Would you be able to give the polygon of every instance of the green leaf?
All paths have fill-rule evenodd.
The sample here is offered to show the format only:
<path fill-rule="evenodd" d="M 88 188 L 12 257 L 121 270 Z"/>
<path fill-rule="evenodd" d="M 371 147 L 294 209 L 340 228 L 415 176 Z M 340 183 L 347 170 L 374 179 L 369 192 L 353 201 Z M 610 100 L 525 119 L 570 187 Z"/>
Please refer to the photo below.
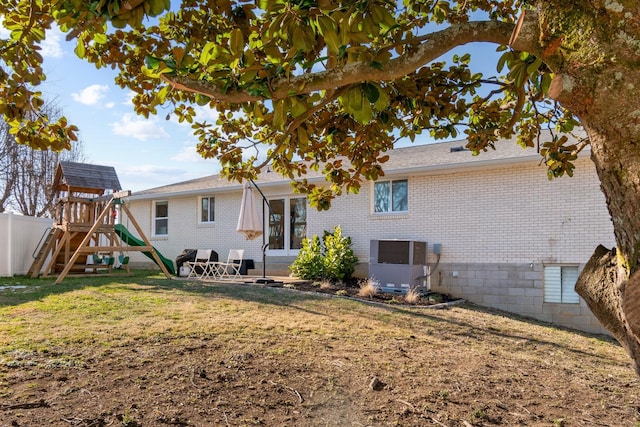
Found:
<path fill-rule="evenodd" d="M 79 58 L 84 58 L 85 56 L 85 49 L 84 42 L 83 40 L 79 38 L 75 48 L 74 51 Z"/>
<path fill-rule="evenodd" d="M 386 91 L 387 90 L 381 89 L 383 88 L 378 88 L 379 92 L 379 96 L 378 100 L 374 103 L 374 107 L 376 111 L 381 111 L 387 108 L 390 102 L 389 97 Z"/>
<path fill-rule="evenodd" d="M 274 107 L 273 126 L 277 129 L 283 130 L 285 122 L 286 115 L 285 110 L 285 101 L 286 100 L 283 99 L 274 101 Z"/>
<path fill-rule="evenodd" d="M 200 94 L 196 94 L 196 102 L 199 106 L 203 106 L 208 104 L 210 102 L 210 98 L 204 95 Z"/>
<path fill-rule="evenodd" d="M 332 18 L 321 14 L 316 18 L 316 22 L 319 32 L 323 37 L 328 48 L 330 52 L 338 54 L 340 49 L 341 44 L 338 35 L 336 31 L 336 27 L 335 23 Z"/>
<path fill-rule="evenodd" d="M 244 45 L 243 32 L 238 27 L 231 32 L 230 36 L 230 40 L 229 47 L 230 51 L 234 56 L 241 54 L 244 49 Z"/>
<path fill-rule="evenodd" d="M 294 30 L 294 34 L 293 43 L 296 48 L 300 51 L 304 51 L 303 52 L 308 50 L 307 41 L 307 37 L 304 31 L 300 27 L 296 27 Z"/>
<path fill-rule="evenodd" d="M 300 116 L 306 112 L 307 108 L 305 104 L 295 97 L 290 97 L 292 98 L 288 98 L 288 99 L 290 106 L 290 111 L 293 117 L 296 118 Z"/>
<path fill-rule="evenodd" d="M 101 33 L 97 33 L 93 35 L 93 39 L 96 43 L 101 44 L 106 44 L 107 42 L 107 37 L 105 34 Z"/>
<path fill-rule="evenodd" d="M 156 101 L 158 104 L 162 104 L 166 101 L 166 97 L 170 91 L 171 87 L 170 85 L 166 85 L 163 87 L 157 92 L 155 97 Z"/>
<path fill-rule="evenodd" d="M 376 103 L 380 96 L 380 91 L 379 93 L 378 87 L 370 83 L 365 83 L 361 86 L 363 86 L 363 90 L 367 98 L 370 103 Z"/>
<path fill-rule="evenodd" d="M 527 66 L 527 74 L 532 75 L 535 71 L 539 70 L 538 69 L 542 64 L 542 59 L 540 58 L 536 58 L 536 60 Z"/>
<path fill-rule="evenodd" d="M 212 57 L 212 52 L 215 46 L 215 43 L 211 42 L 207 42 L 202 49 L 202 53 L 201 51 L 199 62 L 205 65 L 209 62 Z"/>
<path fill-rule="evenodd" d="M 541 89 L 544 94 L 548 94 L 548 92 L 552 79 L 553 79 L 552 74 L 548 73 L 546 73 L 541 76 Z"/>
<path fill-rule="evenodd" d="M 501 55 L 498 61 L 496 66 L 497 72 L 501 73 L 503 69 L 508 60 L 512 57 L 512 53 L 509 51 Z"/>
<path fill-rule="evenodd" d="M 160 58 L 158 58 L 151 56 L 146 56 L 145 59 L 145 65 L 150 69 L 156 69 L 162 61 Z"/>
<path fill-rule="evenodd" d="M 339 53 L 341 44 L 338 35 L 333 31 L 329 31 L 324 35 L 324 39 L 327 46 L 330 52 L 335 53 Z"/>

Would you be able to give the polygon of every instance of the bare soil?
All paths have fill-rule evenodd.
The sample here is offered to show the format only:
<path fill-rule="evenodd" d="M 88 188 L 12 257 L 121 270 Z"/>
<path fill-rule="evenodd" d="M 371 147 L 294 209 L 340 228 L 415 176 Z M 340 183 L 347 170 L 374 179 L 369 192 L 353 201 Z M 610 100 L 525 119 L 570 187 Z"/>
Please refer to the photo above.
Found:
<path fill-rule="evenodd" d="M 49 345 L 40 350 L 12 350 L 0 354 L 0 426 L 442 426 L 639 426 L 640 387 L 628 359 L 620 347 L 609 338 L 578 333 L 466 304 L 434 309 L 409 307 L 399 302 L 380 306 L 344 299 L 291 296 L 295 289 L 249 289 L 236 299 L 244 304 L 240 312 L 221 289 L 192 284 L 185 292 L 187 300 L 178 313 L 166 312 L 176 322 L 148 335 L 107 329 L 115 339 L 107 343 L 99 337 Z M 181 330 L 188 309 L 192 316 L 203 316 L 198 326 Z M 300 291 L 320 291 L 320 286 L 299 287 Z"/>

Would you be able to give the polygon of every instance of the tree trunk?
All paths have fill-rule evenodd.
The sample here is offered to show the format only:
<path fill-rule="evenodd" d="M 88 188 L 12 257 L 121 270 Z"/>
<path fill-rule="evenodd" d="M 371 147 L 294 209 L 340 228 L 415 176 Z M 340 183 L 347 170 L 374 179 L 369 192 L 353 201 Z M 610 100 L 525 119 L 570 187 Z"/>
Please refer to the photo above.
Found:
<path fill-rule="evenodd" d="M 599 246 L 578 279 L 576 290 L 585 300 L 594 314 L 625 348 L 635 362 L 636 371 L 640 376 L 640 214 L 640 124 L 640 40 L 640 4 L 636 1 L 607 2 L 598 0 L 588 1 L 537 1 L 541 48 L 548 55 L 545 59 L 556 74 L 552 96 L 580 118 L 590 140 L 593 159 L 613 224 L 617 248 L 610 250 Z M 557 39 L 562 39 L 558 49 L 550 50 L 547 46 L 557 46 Z"/>
<path fill-rule="evenodd" d="M 640 130 L 634 134 L 623 131 L 636 125 L 631 117 L 623 117 L 625 112 L 605 123 L 601 123 L 601 112 L 597 113 L 582 114 L 581 119 L 590 138 L 592 150 L 592 155 L 613 224 L 617 247 L 611 250 L 598 247 L 580 276 L 575 290 L 584 298 L 591 310 L 607 330 L 609 330 L 625 348 L 634 361 L 636 372 L 640 375 L 640 217 L 640 144 Z M 619 103 L 608 105 L 610 110 L 618 111 L 626 106 L 613 107 Z M 637 104 L 638 94 L 634 94 L 633 102 Z"/>

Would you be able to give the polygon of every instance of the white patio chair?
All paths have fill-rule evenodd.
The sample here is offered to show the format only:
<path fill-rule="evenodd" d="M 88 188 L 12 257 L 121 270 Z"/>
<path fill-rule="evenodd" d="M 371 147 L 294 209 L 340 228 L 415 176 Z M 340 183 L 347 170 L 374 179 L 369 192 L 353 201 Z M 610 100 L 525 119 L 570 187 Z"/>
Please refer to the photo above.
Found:
<path fill-rule="evenodd" d="M 207 278 L 210 274 L 211 267 L 210 258 L 212 250 L 198 249 L 194 261 L 188 261 L 183 264 L 190 269 L 189 274 L 187 278 L 198 278 L 200 279 Z"/>
<path fill-rule="evenodd" d="M 238 249 L 231 249 L 229 252 L 228 257 L 226 262 L 213 262 L 209 263 L 210 267 L 210 273 L 218 280 L 236 280 L 240 278 L 241 274 L 240 272 L 243 258 L 244 250 Z"/>

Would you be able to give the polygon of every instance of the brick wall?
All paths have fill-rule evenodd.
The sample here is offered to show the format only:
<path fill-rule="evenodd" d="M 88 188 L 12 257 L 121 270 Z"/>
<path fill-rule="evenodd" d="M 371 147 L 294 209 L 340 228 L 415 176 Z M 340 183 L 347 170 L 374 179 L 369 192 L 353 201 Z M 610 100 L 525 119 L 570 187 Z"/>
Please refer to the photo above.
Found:
<path fill-rule="evenodd" d="M 193 196 L 188 197 L 160 198 L 156 200 L 168 200 L 169 219 L 168 224 L 169 236 L 153 236 L 152 229 L 153 201 L 149 200 L 132 201 L 128 204 L 130 210 L 153 245 L 165 256 L 173 260 L 185 249 L 212 249 L 216 251 L 221 259 L 226 259 L 230 249 L 245 249 L 245 258 L 262 259 L 261 238 L 249 241 L 236 231 L 240 207 L 240 193 L 224 193 L 210 194 L 204 193 L 205 196 L 215 196 L 215 222 L 211 224 L 199 223 L 198 212 L 199 197 Z M 138 253 L 132 253 L 131 263 L 148 263 L 148 259 Z M 135 233 L 133 226 L 124 218 L 122 223 Z"/>
<path fill-rule="evenodd" d="M 583 266 L 599 243 L 609 247 L 614 245 L 613 230 L 593 165 L 588 158 L 580 158 L 574 177 L 548 180 L 545 168 L 534 162 L 452 171 L 415 174 L 389 173 L 384 179 L 409 179 L 409 213 L 393 215 L 372 215 L 372 183 L 364 183 L 360 193 L 346 195 L 334 200 L 331 210 L 321 212 L 308 208 L 307 235 L 320 234 L 338 225 L 342 226 L 343 234 L 352 238 L 354 250 L 361 261 L 356 273 L 363 277 L 368 274 L 369 244 L 372 239 L 407 239 L 429 242 L 428 263 L 435 266 L 436 258 L 432 251 L 434 242 L 442 245 L 440 265 L 431 278 L 432 288 L 484 305 L 592 332 L 603 332 L 585 305 L 547 304 L 542 303 L 542 270 L 544 264 L 568 263 Z M 245 248 L 247 258 L 261 260 L 261 239 L 247 241 L 235 231 L 240 205 L 240 193 L 218 192 L 216 196 L 216 221 L 214 225 L 197 225 L 197 197 L 179 197 L 169 199 L 169 238 L 151 238 L 153 244 L 167 257 L 174 258 L 185 248 L 213 248 L 224 258 L 230 248 Z M 151 200 L 142 200 L 131 202 L 131 210 L 151 237 Z M 268 197 L 288 193 L 288 186 L 265 191 Z M 280 264 L 294 258 L 279 258 Z"/>
<path fill-rule="evenodd" d="M 341 225 L 344 234 L 352 237 L 355 251 L 363 263 L 357 271 L 366 276 L 370 239 L 405 239 L 429 242 L 429 264 L 434 266 L 437 258 L 432 252 L 434 242 L 442 244 L 441 264 L 431 277 L 432 289 L 466 299 L 475 303 L 590 332 L 606 333 L 583 301 L 579 304 L 543 304 L 543 264 L 577 264 L 582 268 L 598 244 L 610 247 L 615 245 L 613 230 L 593 165 L 589 159 L 580 158 L 573 178 L 566 177 L 549 181 L 544 168 L 535 163 L 480 170 L 407 176 L 401 175 L 386 178 L 409 178 L 409 214 L 374 216 L 371 207 L 372 185 L 365 184 L 358 195 L 351 195 L 336 202 L 330 211 L 313 214 L 311 233 L 319 233 L 335 225 Z"/>
<path fill-rule="evenodd" d="M 369 240 L 394 238 L 427 241 L 431 249 L 433 243 L 442 243 L 442 261 L 476 263 L 585 262 L 599 243 L 610 246 L 614 244 L 612 226 L 593 166 L 588 159 L 579 159 L 575 177 L 548 180 L 544 169 L 536 163 L 505 168 L 445 174 L 409 176 L 409 213 L 396 215 L 373 215 L 370 207 L 372 186 L 366 182 L 358 195 L 349 195 L 336 200 L 329 211 L 319 213 L 310 210 L 310 235 L 341 224 L 344 234 L 352 237 L 357 255 L 364 261 L 368 260 Z"/>

